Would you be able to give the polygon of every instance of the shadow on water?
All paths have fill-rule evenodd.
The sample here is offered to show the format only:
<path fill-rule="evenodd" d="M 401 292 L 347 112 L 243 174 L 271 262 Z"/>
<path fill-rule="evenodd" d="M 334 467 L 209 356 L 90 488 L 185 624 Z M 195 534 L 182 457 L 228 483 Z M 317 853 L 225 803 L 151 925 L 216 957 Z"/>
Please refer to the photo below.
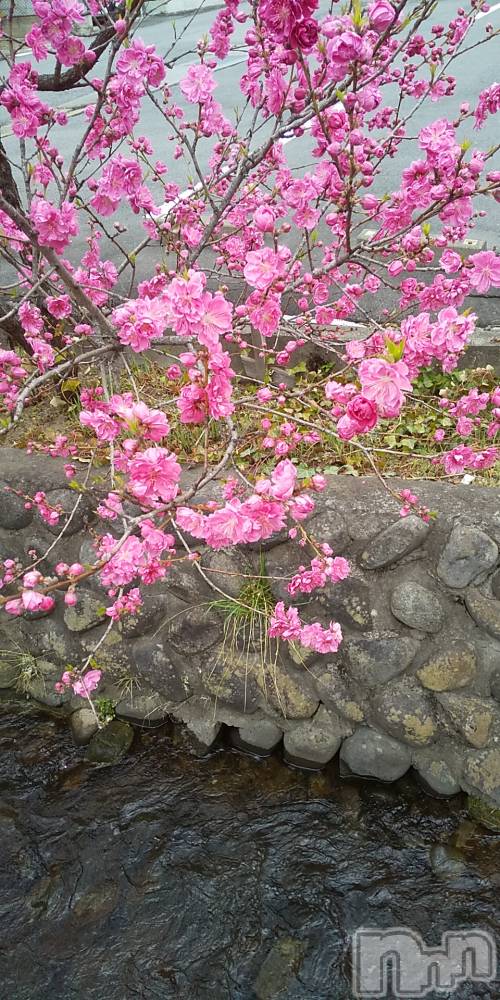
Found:
<path fill-rule="evenodd" d="M 500 885 L 498 838 L 468 820 L 460 797 L 446 802 L 426 797 L 410 777 L 390 786 L 341 780 L 334 764 L 319 773 L 287 769 L 278 757 L 257 760 L 224 749 L 200 759 L 191 752 L 180 728 L 168 725 L 138 735 L 131 754 L 115 768 L 88 766 L 82 750 L 74 747 L 64 723 L 8 701 L 0 702 L 0 963 L 1 1000 L 223 1000 L 351 1000 L 350 935 L 359 926 L 412 926 L 433 946 L 447 929 L 480 927 L 498 936 Z M 433 993 L 426 996 L 474 1000 L 500 996 L 499 984 L 466 984 L 451 994 Z"/>

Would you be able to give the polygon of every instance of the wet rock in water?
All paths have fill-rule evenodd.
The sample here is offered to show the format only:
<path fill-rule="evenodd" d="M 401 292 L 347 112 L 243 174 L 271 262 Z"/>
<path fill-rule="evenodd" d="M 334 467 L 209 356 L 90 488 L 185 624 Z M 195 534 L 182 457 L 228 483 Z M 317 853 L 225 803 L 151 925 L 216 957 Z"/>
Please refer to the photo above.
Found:
<path fill-rule="evenodd" d="M 128 751 L 132 743 L 134 732 L 132 726 L 124 722 L 113 720 L 95 734 L 90 741 L 87 752 L 88 759 L 93 762 L 111 764 L 117 763 Z"/>
<path fill-rule="evenodd" d="M 463 853 L 457 848 L 449 845 L 435 844 L 430 848 L 429 857 L 432 870 L 438 877 L 446 879 L 452 879 L 462 875 L 466 872 L 466 862 Z"/>
<path fill-rule="evenodd" d="M 95 716 L 93 712 L 90 708 L 82 707 L 73 712 L 70 718 L 70 727 L 75 745 L 87 745 L 98 729 L 98 724 Z"/>
<path fill-rule="evenodd" d="M 419 640 L 413 638 L 397 636 L 388 638 L 368 637 L 347 640 L 343 643 L 342 651 L 346 657 L 349 674 L 359 683 L 371 687 L 375 685 L 384 683 L 406 670 L 412 661 L 419 647 Z"/>
<path fill-rule="evenodd" d="M 250 748 L 259 751 L 271 752 L 281 740 L 283 733 L 271 720 L 263 719 L 259 719 L 253 720 L 249 717 L 248 721 L 238 728 L 238 737 L 242 744 Z"/>
<path fill-rule="evenodd" d="M 134 692 L 128 697 L 122 697 L 115 706 L 115 715 L 119 718 L 137 725 L 148 726 L 158 725 L 169 718 L 169 706 L 161 696 L 154 692 L 148 693 L 142 690 L 138 693 Z"/>
<path fill-rule="evenodd" d="M 316 766 L 322 766 L 334 757 L 340 747 L 342 739 L 352 732 L 352 727 L 321 705 L 313 718 L 299 723 L 284 734 L 284 745 L 285 757 L 293 763 Z"/>
<path fill-rule="evenodd" d="M 447 544 L 440 558 L 437 569 L 438 576 L 445 585 L 454 589 L 460 589 L 466 587 L 480 576 L 485 574 L 496 564 L 498 557 L 498 546 L 485 532 L 476 527 L 464 525 L 457 525 L 452 531 Z"/>
<path fill-rule="evenodd" d="M 415 515 L 410 515 L 406 518 L 402 518 L 390 525 L 369 542 L 360 559 L 361 565 L 367 569 L 379 569 L 394 563 L 424 543 L 431 528 Z"/>
<path fill-rule="evenodd" d="M 208 748 L 213 745 L 221 729 L 221 724 L 209 719 L 199 718 L 201 719 L 192 719 L 185 723 L 188 729 L 203 747 Z"/>
<path fill-rule="evenodd" d="M 286 937 L 278 940 L 269 953 L 263 963 L 255 983 L 255 995 L 258 1000 L 282 1000 L 293 995 L 290 991 L 292 987 L 292 983 L 300 969 L 305 953 L 305 943 L 296 939 Z"/>
<path fill-rule="evenodd" d="M 425 663 L 417 670 L 416 675 L 424 687 L 435 692 L 441 692 L 466 686 L 474 679 L 476 672 L 476 653 L 475 648 L 472 644 L 463 642 L 451 643 L 445 651 L 438 651 Z"/>
<path fill-rule="evenodd" d="M 465 603 L 468 611 L 479 626 L 496 639 L 500 639 L 500 601 L 486 597 L 475 587 L 470 587 L 465 596 Z"/>
<path fill-rule="evenodd" d="M 345 762 L 353 774 L 370 777 L 389 782 L 396 780 L 406 773 L 411 764 L 411 755 L 409 749 L 401 743 L 383 733 L 366 727 L 360 727 L 354 734 L 346 739 L 342 745 L 340 755 L 341 761 Z"/>
<path fill-rule="evenodd" d="M 109 881 L 104 884 L 93 888 L 79 896 L 74 903 L 71 911 L 74 918 L 79 924 L 98 923 L 111 914 L 117 905 L 119 897 L 119 886 L 115 883 Z"/>
<path fill-rule="evenodd" d="M 424 691 L 413 677 L 406 676 L 390 682 L 376 694 L 373 700 L 373 714 L 378 725 L 396 738 L 416 747 L 426 745 L 433 740 L 437 732 L 437 723 L 432 702 L 429 695 Z"/>
<path fill-rule="evenodd" d="M 467 803 L 470 816 L 486 828 L 496 833 L 500 833 L 500 808 L 487 800 L 476 796 L 469 795 Z"/>
<path fill-rule="evenodd" d="M 398 585 L 394 590 L 391 596 L 391 611 L 395 618 L 412 628 L 431 633 L 436 633 L 441 629 L 444 623 L 444 611 L 438 594 L 416 582 L 407 581 Z"/>
<path fill-rule="evenodd" d="M 461 788 L 460 780 L 462 765 L 458 751 L 438 745 L 437 746 L 415 750 L 412 755 L 412 764 L 425 786 L 435 795 L 448 797 L 459 793 Z"/>
<path fill-rule="evenodd" d="M 486 798 L 496 807 L 500 807 L 500 748 L 492 748 L 469 754 L 466 761 L 464 772 L 464 788 L 471 794 Z"/>
<path fill-rule="evenodd" d="M 451 721 L 456 730 L 464 737 L 471 746 L 478 748 L 484 747 L 488 741 L 492 724 L 497 714 L 494 702 L 490 699 L 484 699 L 479 697 L 445 693 L 437 696 L 438 701 Z"/>

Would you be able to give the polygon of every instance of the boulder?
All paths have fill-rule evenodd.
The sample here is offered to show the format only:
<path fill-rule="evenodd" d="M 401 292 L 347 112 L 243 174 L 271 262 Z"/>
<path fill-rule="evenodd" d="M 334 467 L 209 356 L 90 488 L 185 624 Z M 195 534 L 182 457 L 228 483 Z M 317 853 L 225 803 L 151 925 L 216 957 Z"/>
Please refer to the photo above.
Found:
<path fill-rule="evenodd" d="M 438 633 L 444 624 L 444 610 L 438 593 L 412 581 L 404 581 L 394 588 L 391 597 L 391 610 L 394 617 L 404 624 L 412 628 L 431 633 Z"/>
<path fill-rule="evenodd" d="M 457 749 L 438 745 L 415 750 L 412 754 L 412 764 L 426 787 L 434 794 L 440 796 L 452 796 L 460 792 L 461 786 L 460 780 L 462 769 L 462 763 L 460 754 Z"/>
<path fill-rule="evenodd" d="M 78 745 L 87 745 L 98 729 L 98 723 L 94 714 L 90 708 L 82 707 L 73 712 L 70 717 L 70 727 L 74 742 Z"/>
<path fill-rule="evenodd" d="M 409 749 L 401 743 L 383 733 L 367 727 L 361 727 L 343 742 L 340 753 L 340 758 L 348 767 L 353 774 L 374 778 L 384 781 L 393 781 L 404 775 L 411 765 L 411 755 Z"/>
<path fill-rule="evenodd" d="M 118 762 L 128 751 L 132 743 L 134 732 L 132 726 L 119 720 L 113 720 L 104 727 L 96 732 L 90 741 L 87 752 L 87 756 L 90 761 L 96 763 L 113 764 Z"/>
<path fill-rule="evenodd" d="M 378 726 L 390 733 L 395 738 L 416 747 L 427 745 L 434 739 L 437 733 L 437 723 L 431 700 L 413 677 L 402 677 L 387 684 L 384 688 L 377 692 L 373 700 L 373 714 Z"/>
<path fill-rule="evenodd" d="M 500 600 L 492 599 L 485 596 L 475 587 L 470 587 L 465 594 L 465 602 L 467 609 L 479 627 L 483 628 L 486 632 L 495 638 L 500 640 Z"/>
<path fill-rule="evenodd" d="M 391 524 L 368 543 L 360 558 L 360 562 L 363 567 L 370 570 L 380 569 L 394 563 L 421 545 L 425 541 L 431 527 L 414 514 L 405 518 L 401 518 Z"/>
<path fill-rule="evenodd" d="M 459 524 L 453 528 L 450 537 L 438 563 L 437 570 L 438 576 L 445 585 L 454 589 L 460 589 L 466 587 L 479 577 L 490 571 L 497 561 L 498 557 L 498 546 L 486 533 L 477 527 Z"/>
<path fill-rule="evenodd" d="M 322 766 L 335 756 L 341 744 L 343 738 L 352 732 L 352 728 L 327 710 L 325 706 L 321 705 L 313 718 L 299 723 L 284 734 L 284 750 L 287 759 L 294 763 L 304 764 L 310 766 Z"/>
<path fill-rule="evenodd" d="M 342 651 L 346 659 L 349 675 L 362 685 L 370 687 L 383 684 L 405 671 L 411 663 L 419 648 L 419 640 L 412 637 L 395 636 L 386 638 L 374 636 L 344 640 Z"/>
<path fill-rule="evenodd" d="M 450 693 L 444 693 L 436 696 L 438 701 L 451 721 L 453 726 L 472 747 L 480 748 L 485 747 L 489 740 L 491 727 L 498 714 L 493 700 L 481 698 L 476 696 Z"/>
<path fill-rule="evenodd" d="M 417 670 L 416 674 L 422 684 L 426 689 L 437 692 L 441 692 L 465 687 L 474 679 L 476 672 L 476 652 L 473 644 L 462 642 L 449 643 L 447 650 L 437 651 Z"/>

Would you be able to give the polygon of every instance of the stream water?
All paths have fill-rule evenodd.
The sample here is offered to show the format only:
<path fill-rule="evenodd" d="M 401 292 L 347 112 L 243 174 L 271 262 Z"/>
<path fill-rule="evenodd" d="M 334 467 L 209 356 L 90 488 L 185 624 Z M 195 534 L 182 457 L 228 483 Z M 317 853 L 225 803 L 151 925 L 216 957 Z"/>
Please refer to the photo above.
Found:
<path fill-rule="evenodd" d="M 358 926 L 409 926 L 419 931 L 429 944 L 438 945 L 443 930 L 480 927 L 500 938 L 500 875 L 498 859 L 499 838 L 468 820 L 462 800 L 432 800 L 409 778 L 391 786 L 340 780 L 334 764 L 317 774 L 288 769 L 277 756 L 258 761 L 224 748 L 201 759 L 190 749 L 180 728 L 168 725 L 136 737 L 131 753 L 114 768 L 87 765 L 83 751 L 74 747 L 65 724 L 8 700 L 0 702 L 0 997 L 4 1000 L 226 1000 L 351 1000 L 350 935 Z M 498 984 L 464 984 L 452 994 L 430 993 L 465 1000 L 500 997 Z"/>

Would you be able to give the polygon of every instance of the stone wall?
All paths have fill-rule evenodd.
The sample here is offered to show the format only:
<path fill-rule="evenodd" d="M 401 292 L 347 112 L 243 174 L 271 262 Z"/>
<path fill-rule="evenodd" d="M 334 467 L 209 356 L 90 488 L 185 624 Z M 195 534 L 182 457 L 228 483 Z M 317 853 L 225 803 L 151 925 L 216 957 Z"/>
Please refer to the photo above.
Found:
<path fill-rule="evenodd" d="M 321 767 L 340 751 L 341 767 L 360 775 L 392 782 L 413 767 L 434 794 L 452 795 L 462 789 L 494 807 L 500 807 L 500 515 L 498 490 L 436 482 L 405 483 L 391 479 L 395 491 L 411 484 L 423 504 L 439 513 L 430 526 L 413 516 L 401 519 L 395 502 L 373 478 L 333 477 L 309 525 L 314 534 L 352 562 L 352 574 L 346 581 L 300 598 L 302 620 L 340 621 L 345 638 L 337 655 L 323 655 L 262 641 L 259 617 L 234 621 L 218 603 L 221 591 L 238 598 L 252 574 L 275 576 L 274 598 L 287 600 L 286 581 L 305 557 L 296 545 L 278 536 L 259 550 L 250 546 L 226 552 L 202 551 L 201 570 L 186 562 L 177 563 L 164 584 L 147 589 L 141 615 L 127 619 L 106 635 L 108 620 L 103 617 L 104 594 L 94 577 L 82 591 L 76 608 L 59 607 L 49 616 L 30 615 L 18 620 L 1 613 L 0 652 L 0 686 L 20 685 L 31 698 L 68 712 L 75 737 L 83 741 L 91 735 L 95 723 L 80 699 L 55 693 L 53 685 L 67 664 L 79 665 L 92 651 L 106 675 L 101 693 L 112 700 L 118 719 L 156 725 L 168 716 L 183 721 L 200 742 L 210 746 L 225 724 L 238 745 L 267 753 L 282 743 L 287 760 Z M 6 449 L 2 453 L 0 493 L 0 559 L 45 554 L 62 527 L 48 529 L 12 489 L 29 496 L 43 483 L 48 498 L 70 512 L 76 500 L 57 461 Z M 92 534 L 96 530 L 86 499 L 82 499 L 67 527 L 67 537 L 44 556 L 45 572 L 61 559 L 88 563 L 93 559 Z"/>

